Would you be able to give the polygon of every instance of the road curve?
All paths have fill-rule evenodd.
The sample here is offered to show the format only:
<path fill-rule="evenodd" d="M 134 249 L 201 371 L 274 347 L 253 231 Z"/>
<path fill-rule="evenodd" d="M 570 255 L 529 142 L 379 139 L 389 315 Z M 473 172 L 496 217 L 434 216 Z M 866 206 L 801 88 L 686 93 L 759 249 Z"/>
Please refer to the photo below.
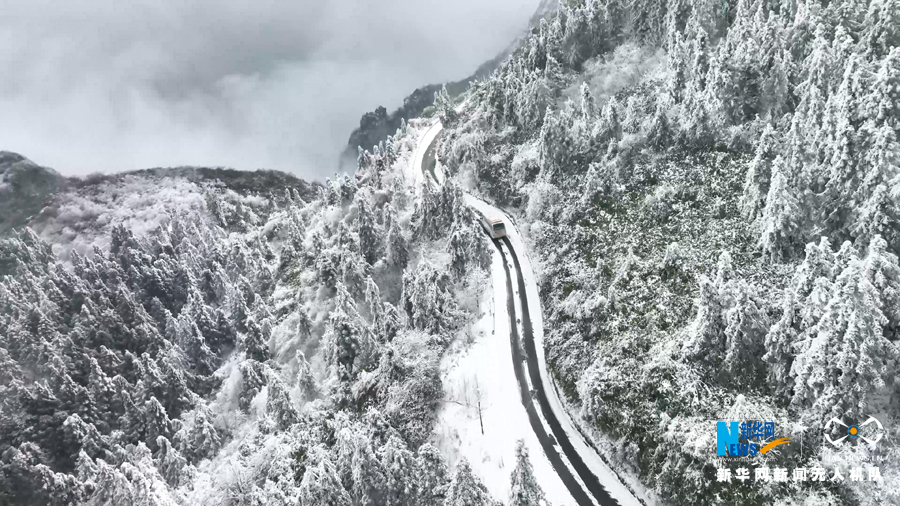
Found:
<path fill-rule="evenodd" d="M 523 404 L 526 409 L 532 428 L 553 468 L 579 505 L 617 506 L 622 505 L 640 505 L 641 501 L 633 495 L 606 465 L 577 429 L 560 401 L 544 364 L 543 346 L 536 346 L 527 293 L 537 296 L 535 287 L 526 285 L 518 255 L 509 237 L 491 241 L 500 253 L 506 273 L 508 298 L 507 302 L 511 333 L 510 338 L 515 372 Z M 415 159 L 417 175 L 437 186 L 441 184 L 435 170 L 437 163 L 435 152 L 443 126 L 438 122 L 428 130 L 422 140 L 427 142 L 427 149 Z M 505 214 L 484 202 L 467 195 L 467 202 L 481 215 L 487 209 L 504 219 L 507 230 L 514 230 L 514 226 Z M 516 275 L 516 286 L 520 300 L 522 333 L 520 337 L 510 264 L 510 260 Z M 606 485 L 612 486 L 615 493 L 611 495 Z"/>
<path fill-rule="evenodd" d="M 588 495 L 563 460 L 554 446 L 553 438 L 548 434 L 533 401 L 533 396 L 529 389 L 524 363 L 531 360 L 532 353 L 527 353 L 528 357 L 523 356 L 521 343 L 518 330 L 515 307 L 515 296 L 509 264 L 508 257 L 504 250 L 508 250 L 515 258 L 508 240 L 504 239 L 491 240 L 499 252 L 503 261 L 507 284 L 507 310 L 510 321 L 510 345 L 517 382 L 519 386 L 522 402 L 528 414 L 529 421 L 548 459 L 573 498 L 580 505 L 590 506 L 594 504 Z M 537 396 L 543 396 L 540 392 L 540 383 L 536 383 Z M 522 318 L 528 317 L 526 312 Z M 618 504 L 614 502 L 609 504 Z"/>
<path fill-rule="evenodd" d="M 619 502 L 612 498 L 607 490 L 600 482 L 596 475 L 592 473 L 572 444 L 568 435 L 561 425 L 549 403 L 539 369 L 539 357 L 534 342 L 533 331 L 522 270 L 516 252 L 508 238 L 504 236 L 502 240 L 508 249 L 516 271 L 518 293 L 521 300 L 523 336 L 523 342 L 528 370 L 535 394 L 544 416 L 565 455 L 587 489 L 600 506 L 618 506 Z M 579 499 L 575 496 L 579 504 L 590 504 Z M 514 313 L 510 313 L 510 319 L 515 323 Z M 506 276 L 510 276 L 508 268 Z M 510 296 L 514 293 L 510 290 Z"/>

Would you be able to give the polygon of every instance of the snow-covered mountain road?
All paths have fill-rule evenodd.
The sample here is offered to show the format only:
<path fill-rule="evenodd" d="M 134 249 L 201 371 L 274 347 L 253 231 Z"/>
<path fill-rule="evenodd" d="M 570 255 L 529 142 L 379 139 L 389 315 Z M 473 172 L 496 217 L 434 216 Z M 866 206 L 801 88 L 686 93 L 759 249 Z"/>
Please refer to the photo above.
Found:
<path fill-rule="evenodd" d="M 498 319 L 504 316 L 508 319 L 511 355 L 522 403 L 527 412 L 528 420 L 544 454 L 567 491 L 557 491 L 561 495 L 568 491 L 565 502 L 583 505 L 637 505 L 641 504 L 579 432 L 564 405 L 546 367 L 543 345 L 543 325 L 537 287 L 525 247 L 514 223 L 505 213 L 472 195 L 465 194 L 466 203 L 481 214 L 486 214 L 503 218 L 508 236 L 492 242 L 503 262 L 493 262 L 493 269 L 502 264 L 506 283 L 506 302 L 494 300 Z M 444 176 L 435 159 L 435 152 L 442 126 L 438 121 L 421 137 L 413 169 L 417 183 L 443 184 Z"/>

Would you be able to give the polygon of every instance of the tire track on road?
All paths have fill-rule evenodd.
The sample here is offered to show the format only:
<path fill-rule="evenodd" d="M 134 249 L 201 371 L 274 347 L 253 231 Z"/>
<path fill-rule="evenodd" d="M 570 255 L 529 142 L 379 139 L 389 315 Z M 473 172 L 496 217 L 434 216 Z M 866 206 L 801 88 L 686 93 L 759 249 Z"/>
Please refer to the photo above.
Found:
<path fill-rule="evenodd" d="M 490 240 L 500 253 L 506 274 L 507 286 L 507 309 L 510 320 L 510 342 L 513 358 L 513 365 L 519 387 L 522 402 L 528 414 L 530 423 L 548 459 L 562 481 L 578 504 L 584 506 L 593 506 L 594 504 L 573 475 L 554 446 L 548 433 L 534 404 L 523 365 L 526 361 L 526 357 L 522 353 L 516 319 L 515 304 L 512 278 L 504 249 L 501 245 L 501 241 L 506 241 L 506 247 L 514 258 L 514 254 L 507 238 Z M 527 313 L 527 306 L 523 306 L 523 312 Z"/>
<path fill-rule="evenodd" d="M 596 501 L 602 506 L 618 506 L 619 504 L 609 493 L 596 476 L 588 467 L 570 441 L 568 435 L 562 427 L 550 405 L 545 393 L 545 386 L 541 380 L 538 361 L 538 355 L 534 344 L 533 331 L 527 300 L 525 284 L 518 258 L 511 243 L 506 236 L 502 240 L 509 251 L 517 274 L 517 283 L 522 309 L 522 321 L 525 352 L 529 375 L 545 419 L 561 448 L 578 475 Z M 518 334 L 517 327 L 514 333 Z"/>

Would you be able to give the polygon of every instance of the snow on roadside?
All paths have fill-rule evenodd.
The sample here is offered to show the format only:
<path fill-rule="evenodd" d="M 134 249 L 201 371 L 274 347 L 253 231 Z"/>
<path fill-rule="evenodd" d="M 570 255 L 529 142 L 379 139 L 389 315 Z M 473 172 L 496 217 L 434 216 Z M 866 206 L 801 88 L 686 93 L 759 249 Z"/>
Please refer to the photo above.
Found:
<path fill-rule="evenodd" d="M 514 303 L 514 311 L 517 316 L 516 321 L 516 326 L 520 342 L 525 334 L 524 329 L 522 301 L 517 281 L 518 277 L 518 271 L 504 243 L 503 248 L 506 261 L 513 281 Z M 553 446 L 572 476 L 575 479 L 582 490 L 588 490 L 582 478 L 578 473 L 567 456 L 561 449 L 558 444 Z M 552 431 L 540 403 L 535 404 L 537 414 L 547 433 L 552 435 Z M 528 390 L 533 392 L 534 388 L 528 368 L 526 367 L 525 379 L 528 384 Z M 595 498 L 589 495 L 593 505 L 597 504 Z M 529 302 L 529 312 L 531 309 L 531 305 Z M 523 347 L 524 354 L 524 343 L 521 343 Z"/>
<path fill-rule="evenodd" d="M 420 136 L 417 142 L 415 151 L 411 162 L 408 166 L 407 181 L 412 182 L 416 190 L 416 195 L 420 195 L 423 190 L 424 174 L 422 167 L 425 154 L 430 144 L 443 128 L 439 121 L 436 121 L 428 126 Z M 410 122 L 411 126 L 419 126 L 417 124 Z M 418 120 L 423 122 L 428 120 Z"/>
<path fill-rule="evenodd" d="M 492 248 L 491 274 L 493 290 L 485 290 L 480 303 L 480 319 L 473 324 L 470 330 L 472 340 L 470 344 L 459 338 L 447 352 L 441 362 L 441 376 L 444 383 L 445 399 L 438 411 L 433 438 L 436 445 L 452 466 L 464 456 L 496 499 L 506 500 L 509 496 L 511 473 L 515 465 L 515 447 L 517 439 L 524 439 L 530 455 L 536 476 L 549 501 L 556 506 L 575 505 L 573 499 L 551 465 L 530 425 L 527 413 L 522 404 L 514 370 L 509 337 L 510 333 L 505 272 L 499 252 Z M 484 425 L 484 436 L 481 432 L 477 408 L 464 406 L 478 403 L 476 390 L 482 391 L 482 414 Z"/>
<path fill-rule="evenodd" d="M 576 426 L 560 398 L 559 393 L 547 369 L 543 344 L 543 323 L 538 290 L 527 251 L 515 225 L 506 213 L 473 196 L 465 194 L 466 203 L 481 212 L 502 218 L 505 224 L 508 238 L 517 254 L 522 271 L 531 319 L 536 350 L 540 357 L 539 370 L 548 400 L 561 425 L 569 437 L 570 441 L 587 466 L 598 478 L 613 498 L 623 505 L 641 505 L 640 501 L 633 494 L 622 482 L 618 476 L 590 446 Z"/>

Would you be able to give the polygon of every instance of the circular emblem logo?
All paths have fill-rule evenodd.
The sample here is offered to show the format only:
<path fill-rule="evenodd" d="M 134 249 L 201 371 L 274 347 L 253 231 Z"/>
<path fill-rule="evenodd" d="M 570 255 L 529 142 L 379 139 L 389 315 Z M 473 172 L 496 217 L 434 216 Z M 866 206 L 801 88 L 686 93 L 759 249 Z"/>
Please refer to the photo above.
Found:
<path fill-rule="evenodd" d="M 829 419 L 824 428 L 825 436 L 826 441 L 832 445 L 839 448 L 849 441 L 861 440 L 870 445 L 874 445 L 880 441 L 884 434 L 882 423 L 875 418 L 870 416 L 866 421 L 861 424 L 853 424 L 849 425 L 836 418 Z M 836 439 L 832 439 L 831 434 L 834 425 L 838 425 L 845 428 L 844 433 L 845 435 Z"/>

